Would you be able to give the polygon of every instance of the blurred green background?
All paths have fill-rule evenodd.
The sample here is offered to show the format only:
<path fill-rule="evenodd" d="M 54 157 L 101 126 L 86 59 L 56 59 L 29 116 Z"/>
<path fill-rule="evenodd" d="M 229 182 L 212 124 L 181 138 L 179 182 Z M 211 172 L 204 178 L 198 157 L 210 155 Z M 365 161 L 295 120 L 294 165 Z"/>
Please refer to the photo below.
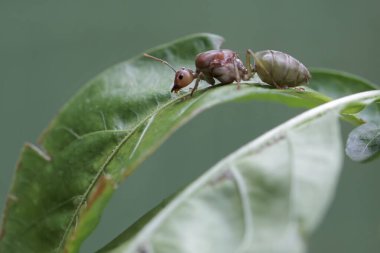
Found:
<path fill-rule="evenodd" d="M 273 49 L 288 52 L 309 66 L 327 67 L 346 71 L 360 75 L 379 84 L 378 69 L 380 62 L 380 2 L 365 0 L 309 1 L 305 0 L 271 1 L 212 1 L 208 0 L 178 1 L 105 0 L 48 1 L 44 0 L 22 1 L 0 0 L 0 194 L 0 206 L 2 210 L 19 152 L 24 142 L 29 141 L 35 143 L 40 133 L 68 99 L 87 81 L 106 68 L 155 46 L 188 34 L 198 32 L 212 32 L 226 37 L 224 47 L 233 49 L 243 54 L 246 47 L 254 50 Z M 177 132 L 119 188 L 106 210 L 97 230 L 84 244 L 81 252 L 93 252 L 123 230 L 135 220 L 169 194 L 184 186 L 226 155 L 257 136 L 302 111 L 264 102 L 252 102 L 240 104 L 224 105 L 202 114 Z M 310 252 L 380 252 L 380 160 L 363 165 L 355 164 L 346 159 L 345 166 L 335 199 L 323 223 L 311 239 Z M 344 133 L 351 127 L 344 125 Z"/>

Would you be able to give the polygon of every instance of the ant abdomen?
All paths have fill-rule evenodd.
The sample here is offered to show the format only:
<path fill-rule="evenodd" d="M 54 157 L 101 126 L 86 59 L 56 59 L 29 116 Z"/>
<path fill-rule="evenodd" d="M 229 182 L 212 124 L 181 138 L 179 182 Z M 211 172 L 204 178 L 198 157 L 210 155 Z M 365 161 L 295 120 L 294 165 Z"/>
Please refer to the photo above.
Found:
<path fill-rule="evenodd" d="M 277 88 L 282 88 L 293 87 L 301 85 L 308 82 L 310 80 L 311 76 L 308 70 L 301 62 L 289 55 L 285 53 L 277 51 L 271 50 L 267 50 L 261 51 L 254 53 L 249 50 L 255 61 L 254 70 L 258 75 L 262 81 Z"/>

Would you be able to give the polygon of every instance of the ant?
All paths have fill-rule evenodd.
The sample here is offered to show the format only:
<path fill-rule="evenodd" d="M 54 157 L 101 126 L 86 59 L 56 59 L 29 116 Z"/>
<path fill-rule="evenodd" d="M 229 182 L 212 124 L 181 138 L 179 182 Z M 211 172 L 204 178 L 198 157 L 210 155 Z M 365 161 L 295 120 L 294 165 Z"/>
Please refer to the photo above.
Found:
<path fill-rule="evenodd" d="M 286 53 L 272 50 L 268 50 L 260 51 L 255 53 L 249 49 L 246 52 L 246 62 L 245 66 L 239 58 L 237 53 L 228 49 L 221 49 L 217 50 L 212 50 L 200 53 L 196 56 L 195 61 L 196 71 L 183 67 L 176 71 L 168 62 L 145 53 L 144 56 L 165 64 L 171 68 L 175 73 L 174 83 L 171 91 L 176 93 L 181 89 L 189 85 L 196 78 L 195 85 L 191 92 L 191 96 L 197 90 L 200 80 L 204 80 L 211 85 L 215 85 L 215 78 L 222 84 L 229 84 L 236 81 L 239 89 L 241 80 L 246 81 L 251 79 L 256 72 L 261 80 L 269 85 L 279 89 L 284 89 L 301 85 L 308 82 L 311 77 L 310 73 L 306 67 L 299 61 Z M 253 67 L 250 62 L 250 55 L 254 60 Z"/>

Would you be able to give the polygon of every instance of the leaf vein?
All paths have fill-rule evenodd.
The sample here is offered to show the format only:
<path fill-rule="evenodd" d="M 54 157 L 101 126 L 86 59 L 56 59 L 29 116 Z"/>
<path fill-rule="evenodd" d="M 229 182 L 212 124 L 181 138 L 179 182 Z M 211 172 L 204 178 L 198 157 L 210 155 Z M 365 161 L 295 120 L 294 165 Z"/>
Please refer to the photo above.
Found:
<path fill-rule="evenodd" d="M 249 248 L 250 242 L 253 237 L 253 229 L 254 223 L 252 219 L 253 215 L 252 213 L 251 206 L 248 189 L 243 177 L 236 167 L 235 166 L 231 164 L 230 167 L 231 172 L 238 189 L 238 190 L 242 204 L 243 214 L 245 227 L 244 228 L 244 236 L 241 244 L 237 251 L 237 252 L 241 252 Z"/>

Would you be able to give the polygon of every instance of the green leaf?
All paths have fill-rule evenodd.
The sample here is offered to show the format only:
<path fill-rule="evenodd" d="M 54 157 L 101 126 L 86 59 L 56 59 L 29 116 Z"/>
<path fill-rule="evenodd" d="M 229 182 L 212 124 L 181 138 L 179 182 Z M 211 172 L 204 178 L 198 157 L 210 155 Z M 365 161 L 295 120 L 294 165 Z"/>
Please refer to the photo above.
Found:
<path fill-rule="evenodd" d="M 311 71 L 312 75 L 312 81 L 310 84 L 311 88 L 334 99 L 365 91 L 372 90 L 376 90 L 380 88 L 369 81 L 357 76 L 347 73 L 330 70 L 322 69 L 314 69 Z M 346 115 L 346 119 L 355 123 L 364 123 L 356 121 L 356 119 L 350 120 L 350 115 L 354 114 L 365 122 L 372 118 L 376 115 L 380 115 L 380 105 L 376 106 L 370 105 L 368 109 L 365 104 L 359 103 L 353 103 L 343 110 L 342 109 L 342 114 Z"/>
<path fill-rule="evenodd" d="M 132 59 L 106 70 L 87 84 L 64 106 L 39 139 L 39 145 L 27 144 L 21 154 L 7 203 L 0 234 L 0 252 L 77 252 L 83 240 L 97 224 L 102 211 L 116 186 L 163 143 L 176 129 L 201 112 L 211 107 L 222 103 L 257 99 L 278 102 L 286 105 L 307 108 L 311 108 L 329 101 L 329 97 L 307 88 L 302 92 L 294 90 L 276 90 L 253 83 L 242 84 L 240 90 L 236 90 L 236 85 L 229 85 L 200 90 L 191 98 L 186 91 L 176 97 L 169 93 L 174 74 L 166 66 L 145 58 L 140 55 Z M 174 66 L 193 67 L 195 54 L 206 50 L 218 48 L 222 41 L 221 37 L 210 34 L 196 34 L 165 45 L 146 52 L 169 61 Z"/>
<path fill-rule="evenodd" d="M 353 160 L 358 162 L 362 162 L 367 161 L 372 158 L 379 154 L 380 150 L 380 128 L 379 124 L 376 124 L 372 122 L 369 122 L 358 127 L 353 130 L 349 135 L 346 146 L 346 154 Z"/>
<path fill-rule="evenodd" d="M 364 110 L 363 110 L 359 113 L 359 117 L 363 119 L 366 122 L 373 122 L 377 123 L 380 122 L 380 101 L 374 101 L 374 102 L 366 106 Z"/>
<path fill-rule="evenodd" d="M 145 217 L 99 252 L 105 253 L 170 252 L 194 253 L 222 252 L 305 252 L 307 239 L 319 223 L 332 199 L 335 187 L 342 164 L 342 151 L 338 119 L 338 112 L 349 104 L 360 102 L 367 104 L 380 96 L 380 91 L 370 91 L 339 99 L 310 110 L 288 121 L 263 135 L 224 159 L 208 171 L 179 194 L 157 213 L 148 213 Z"/>
<path fill-rule="evenodd" d="M 321 93 L 334 99 L 339 98 L 353 94 L 370 90 L 375 90 L 380 88 L 369 81 L 357 76 L 351 74 L 338 71 L 323 69 L 318 69 L 316 68 L 311 70 L 312 76 L 312 81 L 309 86 L 311 88 Z"/>

